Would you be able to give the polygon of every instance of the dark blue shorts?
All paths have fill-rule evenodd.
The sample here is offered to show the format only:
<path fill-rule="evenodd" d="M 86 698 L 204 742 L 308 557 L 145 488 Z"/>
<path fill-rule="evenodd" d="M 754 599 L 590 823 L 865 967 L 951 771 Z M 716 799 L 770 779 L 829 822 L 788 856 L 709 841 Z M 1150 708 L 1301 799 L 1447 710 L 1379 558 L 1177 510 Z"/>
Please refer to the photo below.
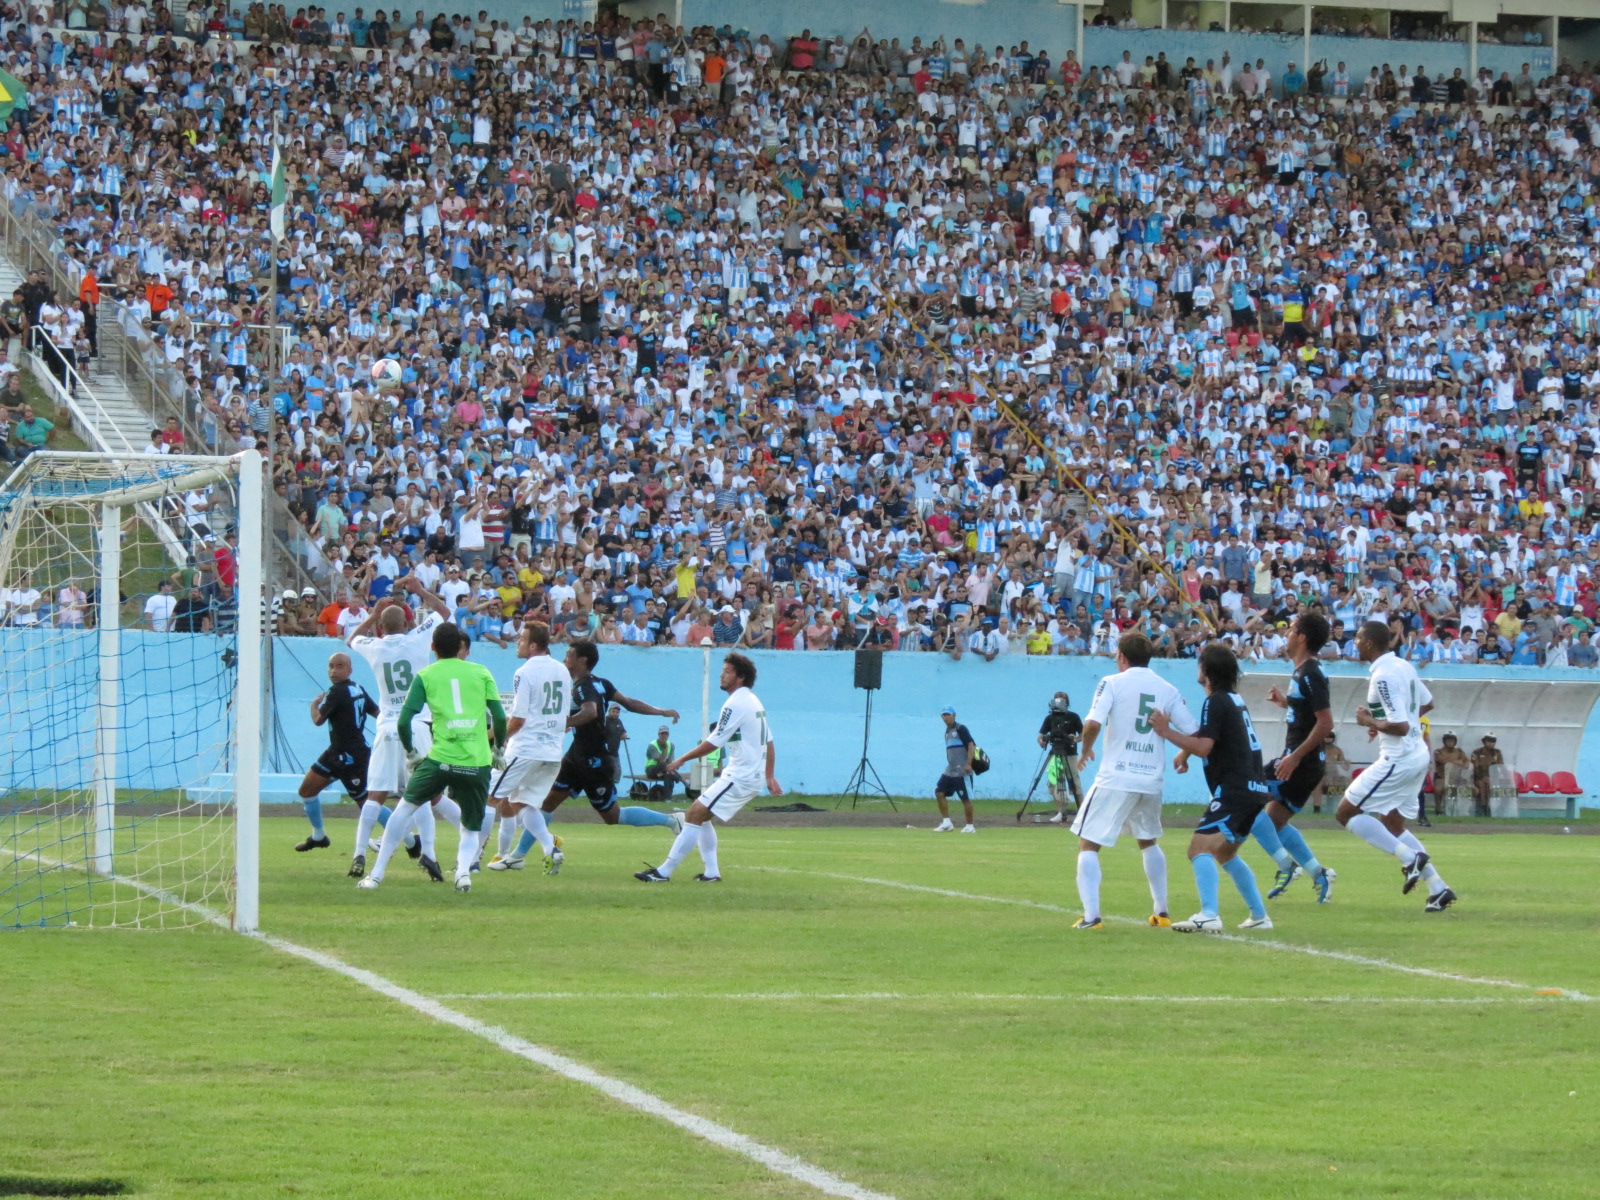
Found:
<path fill-rule="evenodd" d="M 1222 833 L 1231 844 L 1242 844 L 1250 835 L 1254 822 L 1264 807 L 1267 796 L 1263 794 L 1248 796 L 1233 796 L 1213 797 L 1195 829 L 1195 833 Z"/>
<path fill-rule="evenodd" d="M 615 760 L 608 756 L 592 758 L 569 755 L 562 759 L 558 776 L 553 787 L 568 794 L 583 793 L 597 812 L 604 812 L 616 803 L 616 783 Z"/>
<path fill-rule="evenodd" d="M 326 750 L 312 765 L 310 770 L 331 781 L 336 780 L 344 787 L 351 799 L 363 802 L 367 793 L 367 777 L 370 753 L 365 746 L 360 753 Z"/>
<path fill-rule="evenodd" d="M 1317 787 L 1321 784 L 1325 770 L 1324 755 L 1319 751 L 1302 761 L 1287 781 L 1276 780 L 1277 758 L 1267 765 L 1266 773 L 1273 796 L 1293 813 L 1298 814 L 1309 802 Z"/>
<path fill-rule="evenodd" d="M 950 797 L 958 797 L 964 800 L 970 799 L 968 791 L 967 777 L 963 774 L 959 775 L 942 774 L 935 786 L 935 794 Z"/>

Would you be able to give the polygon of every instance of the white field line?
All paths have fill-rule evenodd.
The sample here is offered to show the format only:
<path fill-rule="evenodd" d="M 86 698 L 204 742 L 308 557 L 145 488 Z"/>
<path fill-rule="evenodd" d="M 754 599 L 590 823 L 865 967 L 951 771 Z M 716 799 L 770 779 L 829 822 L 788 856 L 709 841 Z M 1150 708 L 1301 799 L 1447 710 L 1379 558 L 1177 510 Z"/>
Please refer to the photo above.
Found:
<path fill-rule="evenodd" d="M 521 1038 L 500 1027 L 485 1023 L 367 970 L 353 966 L 332 955 L 266 933 L 244 934 L 274 949 L 340 975 L 400 1003 L 422 1015 L 486 1040 L 500 1049 L 595 1090 L 635 1110 L 667 1122 L 695 1136 L 827 1195 L 852 1200 L 895 1200 L 892 1196 L 857 1185 L 809 1162 L 743 1135 L 728 1127 L 673 1106 L 660 1097 Z M 105 878 L 135 889 L 162 902 L 187 909 L 222 929 L 232 929 L 228 916 L 133 879 L 111 874 Z M 49 865 L 75 867 L 35 853 L 27 856 Z"/>
<path fill-rule="evenodd" d="M 799 992 L 594 992 L 554 991 L 550 992 L 500 992 L 440 994 L 439 1000 L 504 1001 L 603 1001 L 848 1002 L 1027 1003 L 1139 1003 L 1185 1005 L 1223 1004 L 1236 1005 L 1263 1004 L 1422 1004 L 1426 1005 L 1533 1004 L 1553 1002 L 1593 1002 L 1593 998 L 1579 995 L 1458 997 L 1306 996 L 1139 995 L 1012 993 L 916 993 L 882 992 L 833 993 Z"/>
<path fill-rule="evenodd" d="M 1223 933 L 1198 935 L 1212 941 L 1223 941 L 1283 952 L 1299 954 L 1457 983 L 1535 992 L 1542 986 L 1494 978 L 1471 976 L 1404 964 L 1390 960 L 1280 941 L 1272 938 Z M 989 896 L 898 881 L 794 868 L 766 866 L 746 866 L 750 870 L 825 878 L 963 900 L 1027 908 L 1066 915 L 1077 915 L 1078 910 L 1038 901 Z M 1104 920 L 1146 927 L 1146 920 L 1108 915 Z M 1597 998 L 1569 989 L 1560 989 L 1562 995 L 1569 999 L 1588 1001 Z"/>

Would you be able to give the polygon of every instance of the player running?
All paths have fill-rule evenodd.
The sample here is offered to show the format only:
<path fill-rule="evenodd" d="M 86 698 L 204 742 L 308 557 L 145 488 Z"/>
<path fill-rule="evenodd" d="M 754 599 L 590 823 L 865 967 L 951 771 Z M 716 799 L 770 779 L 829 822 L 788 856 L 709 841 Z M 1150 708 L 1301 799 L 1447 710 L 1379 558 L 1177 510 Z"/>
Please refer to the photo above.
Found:
<path fill-rule="evenodd" d="M 404 576 L 395 586 L 418 597 L 426 611 L 408 631 L 409 613 L 405 603 L 396 596 L 381 604 L 351 633 L 347 644 L 371 666 L 380 694 L 380 713 L 370 759 L 367 802 L 362 806 L 349 876 L 358 879 L 365 875 L 367 842 L 375 823 L 388 824 L 389 812 L 384 806 L 391 796 L 402 795 L 409 775 L 405 752 L 398 737 L 399 715 L 414 678 L 432 659 L 430 644 L 433 630 L 451 617 L 448 607 L 413 576 Z M 424 806 L 415 816 L 415 837 L 407 837 L 407 852 L 414 857 L 421 856 L 430 875 L 438 874 L 433 806 Z M 425 753 L 432 743 L 426 724 L 414 731 L 419 749 Z"/>
<path fill-rule="evenodd" d="M 1316 657 L 1331 635 L 1326 617 L 1315 613 L 1303 613 L 1297 618 L 1288 636 L 1288 651 L 1294 665 L 1287 694 L 1272 686 L 1267 696 L 1270 701 L 1288 712 L 1284 754 L 1267 766 L 1267 777 L 1274 794 L 1254 823 L 1251 833 L 1277 864 L 1277 877 L 1266 898 L 1272 899 L 1280 896 L 1303 871 L 1311 874 L 1319 903 L 1328 903 L 1336 873 L 1318 862 L 1299 830 L 1288 822 L 1303 809 L 1322 782 L 1325 767 L 1323 746 L 1333 726 L 1328 682 Z"/>
<path fill-rule="evenodd" d="M 1379 758 L 1348 786 L 1335 815 L 1339 823 L 1374 847 L 1401 860 L 1403 878 L 1402 894 L 1409 894 L 1420 880 L 1426 880 L 1430 895 L 1424 910 L 1440 913 L 1458 900 L 1434 867 L 1424 846 L 1405 826 L 1405 821 L 1417 817 L 1420 790 L 1431 761 L 1422 737 L 1421 717 L 1433 708 L 1433 698 L 1411 665 L 1390 652 L 1390 630 L 1376 620 L 1361 626 L 1356 641 L 1361 660 L 1371 665 L 1366 705 L 1357 711 L 1356 720 L 1379 742 Z"/>
<path fill-rule="evenodd" d="M 1171 925 L 1175 932 L 1222 932 L 1219 910 L 1220 868 L 1227 872 L 1250 910 L 1240 929 L 1272 929 L 1254 874 L 1246 861 L 1236 855 L 1239 847 L 1248 837 L 1269 796 L 1259 742 L 1245 704 L 1236 692 L 1239 674 L 1237 658 L 1225 643 L 1213 642 L 1204 647 L 1199 658 L 1199 678 L 1207 693 L 1198 730 L 1192 734 L 1177 733 L 1165 712 L 1152 713 L 1151 724 L 1158 735 L 1179 748 L 1173 768 L 1182 774 L 1191 755 L 1205 759 L 1204 773 L 1211 799 L 1192 837 L 1189 854 L 1202 910 L 1187 920 Z"/>
<path fill-rule="evenodd" d="M 507 729 L 506 765 L 495 773 L 490 789 L 491 802 L 505 819 L 518 821 L 543 849 L 546 874 L 557 874 L 564 860 L 560 838 L 552 837 L 540 806 L 550 792 L 561 767 L 563 737 L 568 724 L 573 682 L 567 667 L 549 655 L 549 627 L 530 618 L 523 624 L 519 638 L 519 656 L 527 659 L 514 675 L 511 716 Z"/>
<path fill-rule="evenodd" d="M 462 833 L 458 849 L 455 883 L 457 892 L 471 891 L 471 865 L 475 860 L 485 816 L 491 772 L 496 752 L 505 742 L 506 718 L 493 677 L 486 667 L 461 658 L 467 647 L 466 637 L 455 624 L 446 622 L 434 629 L 431 645 L 437 660 L 416 675 L 399 716 L 398 733 L 413 768 L 405 792 L 385 835 L 376 865 L 358 886 L 369 891 L 378 887 L 398 842 L 397 830 L 404 832 L 418 808 L 447 791 L 461 808 Z M 425 758 L 415 747 L 412 722 L 426 704 L 433 714 L 433 743 Z M 493 750 L 485 722 L 486 711 L 494 729 Z"/>
<path fill-rule="evenodd" d="M 1098 685 L 1084 726 L 1078 771 L 1094 760 L 1096 742 L 1104 728 L 1106 757 L 1070 828 L 1081 838 L 1076 880 L 1084 911 L 1074 929 L 1104 930 L 1100 904 L 1101 848 L 1114 846 L 1123 831 L 1131 832 L 1140 847 L 1154 908 L 1148 924 L 1169 927 L 1166 859 L 1158 843 L 1162 833 L 1160 821 L 1165 762 L 1164 746 L 1153 734 L 1152 715 L 1158 711 L 1170 715 L 1172 727 L 1190 733 L 1197 725 L 1178 689 L 1147 667 L 1154 648 L 1146 635 L 1130 631 L 1117 641 L 1118 674 L 1104 677 Z"/>
<path fill-rule="evenodd" d="M 565 664 L 572 679 L 572 713 L 567 727 L 573 730 L 573 740 L 562 760 L 560 773 L 542 807 L 543 814 L 551 814 L 571 795 L 582 792 L 607 825 L 662 826 L 682 831 L 682 814 L 660 812 L 640 806 L 619 807 L 616 792 L 617 764 L 607 745 L 604 716 L 613 703 L 632 713 L 667 717 L 675 724 L 679 718 L 678 710 L 658 708 L 622 694 L 609 680 L 593 674 L 600 655 L 593 641 L 574 641 L 565 652 Z M 524 832 L 510 858 L 497 857 L 488 864 L 491 870 L 520 869 L 535 840 L 531 833 Z"/>
<path fill-rule="evenodd" d="M 755 664 L 745 655 L 730 652 L 725 659 L 718 683 L 728 695 L 714 728 L 701 743 L 668 765 L 670 771 L 678 771 L 689 761 L 703 757 L 722 747 L 726 749 L 722 772 L 692 805 L 666 859 L 660 867 L 635 873 L 635 879 L 649 883 L 669 882 L 674 870 L 692 850 L 699 849 L 703 870 L 696 877 L 697 882 L 721 882 L 717 851 L 718 838 L 712 817 L 728 822 L 764 787 L 775 796 L 783 793 L 775 774 L 775 745 L 772 741 L 764 707 L 752 690 L 757 674 Z"/>
<path fill-rule="evenodd" d="M 329 727 L 329 747 L 308 769 L 298 789 L 312 834 L 293 848 L 299 853 L 331 846 L 322 822 L 320 794 L 333 779 L 340 781 L 352 801 L 363 807 L 368 794 L 367 780 L 370 753 L 365 734 L 366 719 L 379 713 L 379 706 L 363 688 L 351 680 L 352 662 L 348 654 L 337 651 L 329 657 L 327 669 L 330 687 L 311 701 L 310 712 L 313 725 Z"/>

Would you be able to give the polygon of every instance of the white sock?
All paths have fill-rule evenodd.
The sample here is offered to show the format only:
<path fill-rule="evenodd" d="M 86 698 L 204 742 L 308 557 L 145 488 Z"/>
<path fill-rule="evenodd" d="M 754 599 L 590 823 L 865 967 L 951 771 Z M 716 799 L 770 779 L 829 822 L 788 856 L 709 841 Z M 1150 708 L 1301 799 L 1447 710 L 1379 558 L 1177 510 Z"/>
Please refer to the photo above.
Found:
<path fill-rule="evenodd" d="M 1377 817 L 1362 812 L 1351 818 L 1347 825 L 1348 830 L 1377 849 L 1400 859 L 1402 863 L 1408 863 L 1415 857 L 1415 851 L 1395 837 Z"/>
<path fill-rule="evenodd" d="M 382 804 L 369 798 L 363 804 L 359 812 L 357 830 L 354 846 L 354 855 L 364 855 L 367 851 L 367 842 L 382 810 Z"/>
<path fill-rule="evenodd" d="M 1085 919 L 1092 920 L 1101 918 L 1099 894 L 1102 875 L 1100 859 L 1097 851 L 1081 850 L 1078 857 L 1077 874 L 1077 884 Z"/>
<path fill-rule="evenodd" d="M 1436 895 L 1447 887 L 1445 882 L 1431 862 L 1423 870 L 1422 877 L 1428 886 L 1430 895 Z M 1411 831 L 1407 830 L 1399 836 L 1399 840 L 1402 844 L 1411 848 L 1414 853 L 1425 853 L 1425 847 L 1415 836 Z"/>
<path fill-rule="evenodd" d="M 458 803 L 446 796 L 440 796 L 432 806 L 437 817 L 443 819 L 461 831 L 461 811 Z"/>
<path fill-rule="evenodd" d="M 665 861 L 658 869 L 659 874 L 670 877 L 672 873 L 690 852 L 698 848 L 700 835 L 700 826 L 686 822 L 682 830 L 677 835 Z"/>
<path fill-rule="evenodd" d="M 711 877 L 718 877 L 720 873 L 717 853 L 718 837 L 713 820 L 708 820 L 700 826 L 698 846 L 703 863 L 703 873 Z"/>
<path fill-rule="evenodd" d="M 483 832 L 463 829 L 458 846 L 456 873 L 457 877 L 469 875 L 471 866 L 476 859 Z"/>
<path fill-rule="evenodd" d="M 527 805 L 520 810 L 519 817 L 522 826 L 535 837 L 544 854 L 549 855 L 555 850 L 554 837 L 549 831 L 544 813 L 535 805 Z"/>
<path fill-rule="evenodd" d="M 509 856 L 514 846 L 516 838 L 520 836 L 520 822 L 514 819 L 502 819 L 499 825 L 497 853 L 502 858 Z"/>
<path fill-rule="evenodd" d="M 437 862 L 437 849 L 436 836 L 437 824 L 433 804 L 424 804 L 417 808 L 413 824 L 420 840 L 420 847 L 422 855 Z"/>
<path fill-rule="evenodd" d="M 477 845 L 478 849 L 478 856 L 494 840 L 493 836 L 498 820 L 498 814 L 492 809 L 485 814 L 483 826 L 479 832 Z M 473 860 L 477 861 L 477 854 Z"/>
<path fill-rule="evenodd" d="M 1168 913 L 1168 883 L 1166 858 L 1161 847 L 1157 844 L 1146 848 L 1142 852 L 1144 867 L 1152 897 L 1155 913 Z"/>
<path fill-rule="evenodd" d="M 413 823 L 414 815 L 418 810 L 418 806 L 402 800 L 396 807 L 384 831 L 376 863 L 368 873 L 369 878 L 381 882 L 390 860 L 403 843 L 406 832 Z"/>

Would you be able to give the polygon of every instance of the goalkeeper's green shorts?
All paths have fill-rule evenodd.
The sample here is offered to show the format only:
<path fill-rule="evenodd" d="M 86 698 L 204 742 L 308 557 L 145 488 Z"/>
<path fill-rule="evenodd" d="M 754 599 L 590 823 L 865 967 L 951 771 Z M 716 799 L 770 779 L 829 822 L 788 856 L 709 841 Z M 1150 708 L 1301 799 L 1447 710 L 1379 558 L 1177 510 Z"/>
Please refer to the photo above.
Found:
<path fill-rule="evenodd" d="M 433 801 L 446 792 L 461 807 L 462 828 L 476 832 L 482 830 L 492 771 L 492 766 L 477 767 L 443 763 L 425 757 L 414 767 L 404 794 L 405 801 L 419 806 Z"/>

